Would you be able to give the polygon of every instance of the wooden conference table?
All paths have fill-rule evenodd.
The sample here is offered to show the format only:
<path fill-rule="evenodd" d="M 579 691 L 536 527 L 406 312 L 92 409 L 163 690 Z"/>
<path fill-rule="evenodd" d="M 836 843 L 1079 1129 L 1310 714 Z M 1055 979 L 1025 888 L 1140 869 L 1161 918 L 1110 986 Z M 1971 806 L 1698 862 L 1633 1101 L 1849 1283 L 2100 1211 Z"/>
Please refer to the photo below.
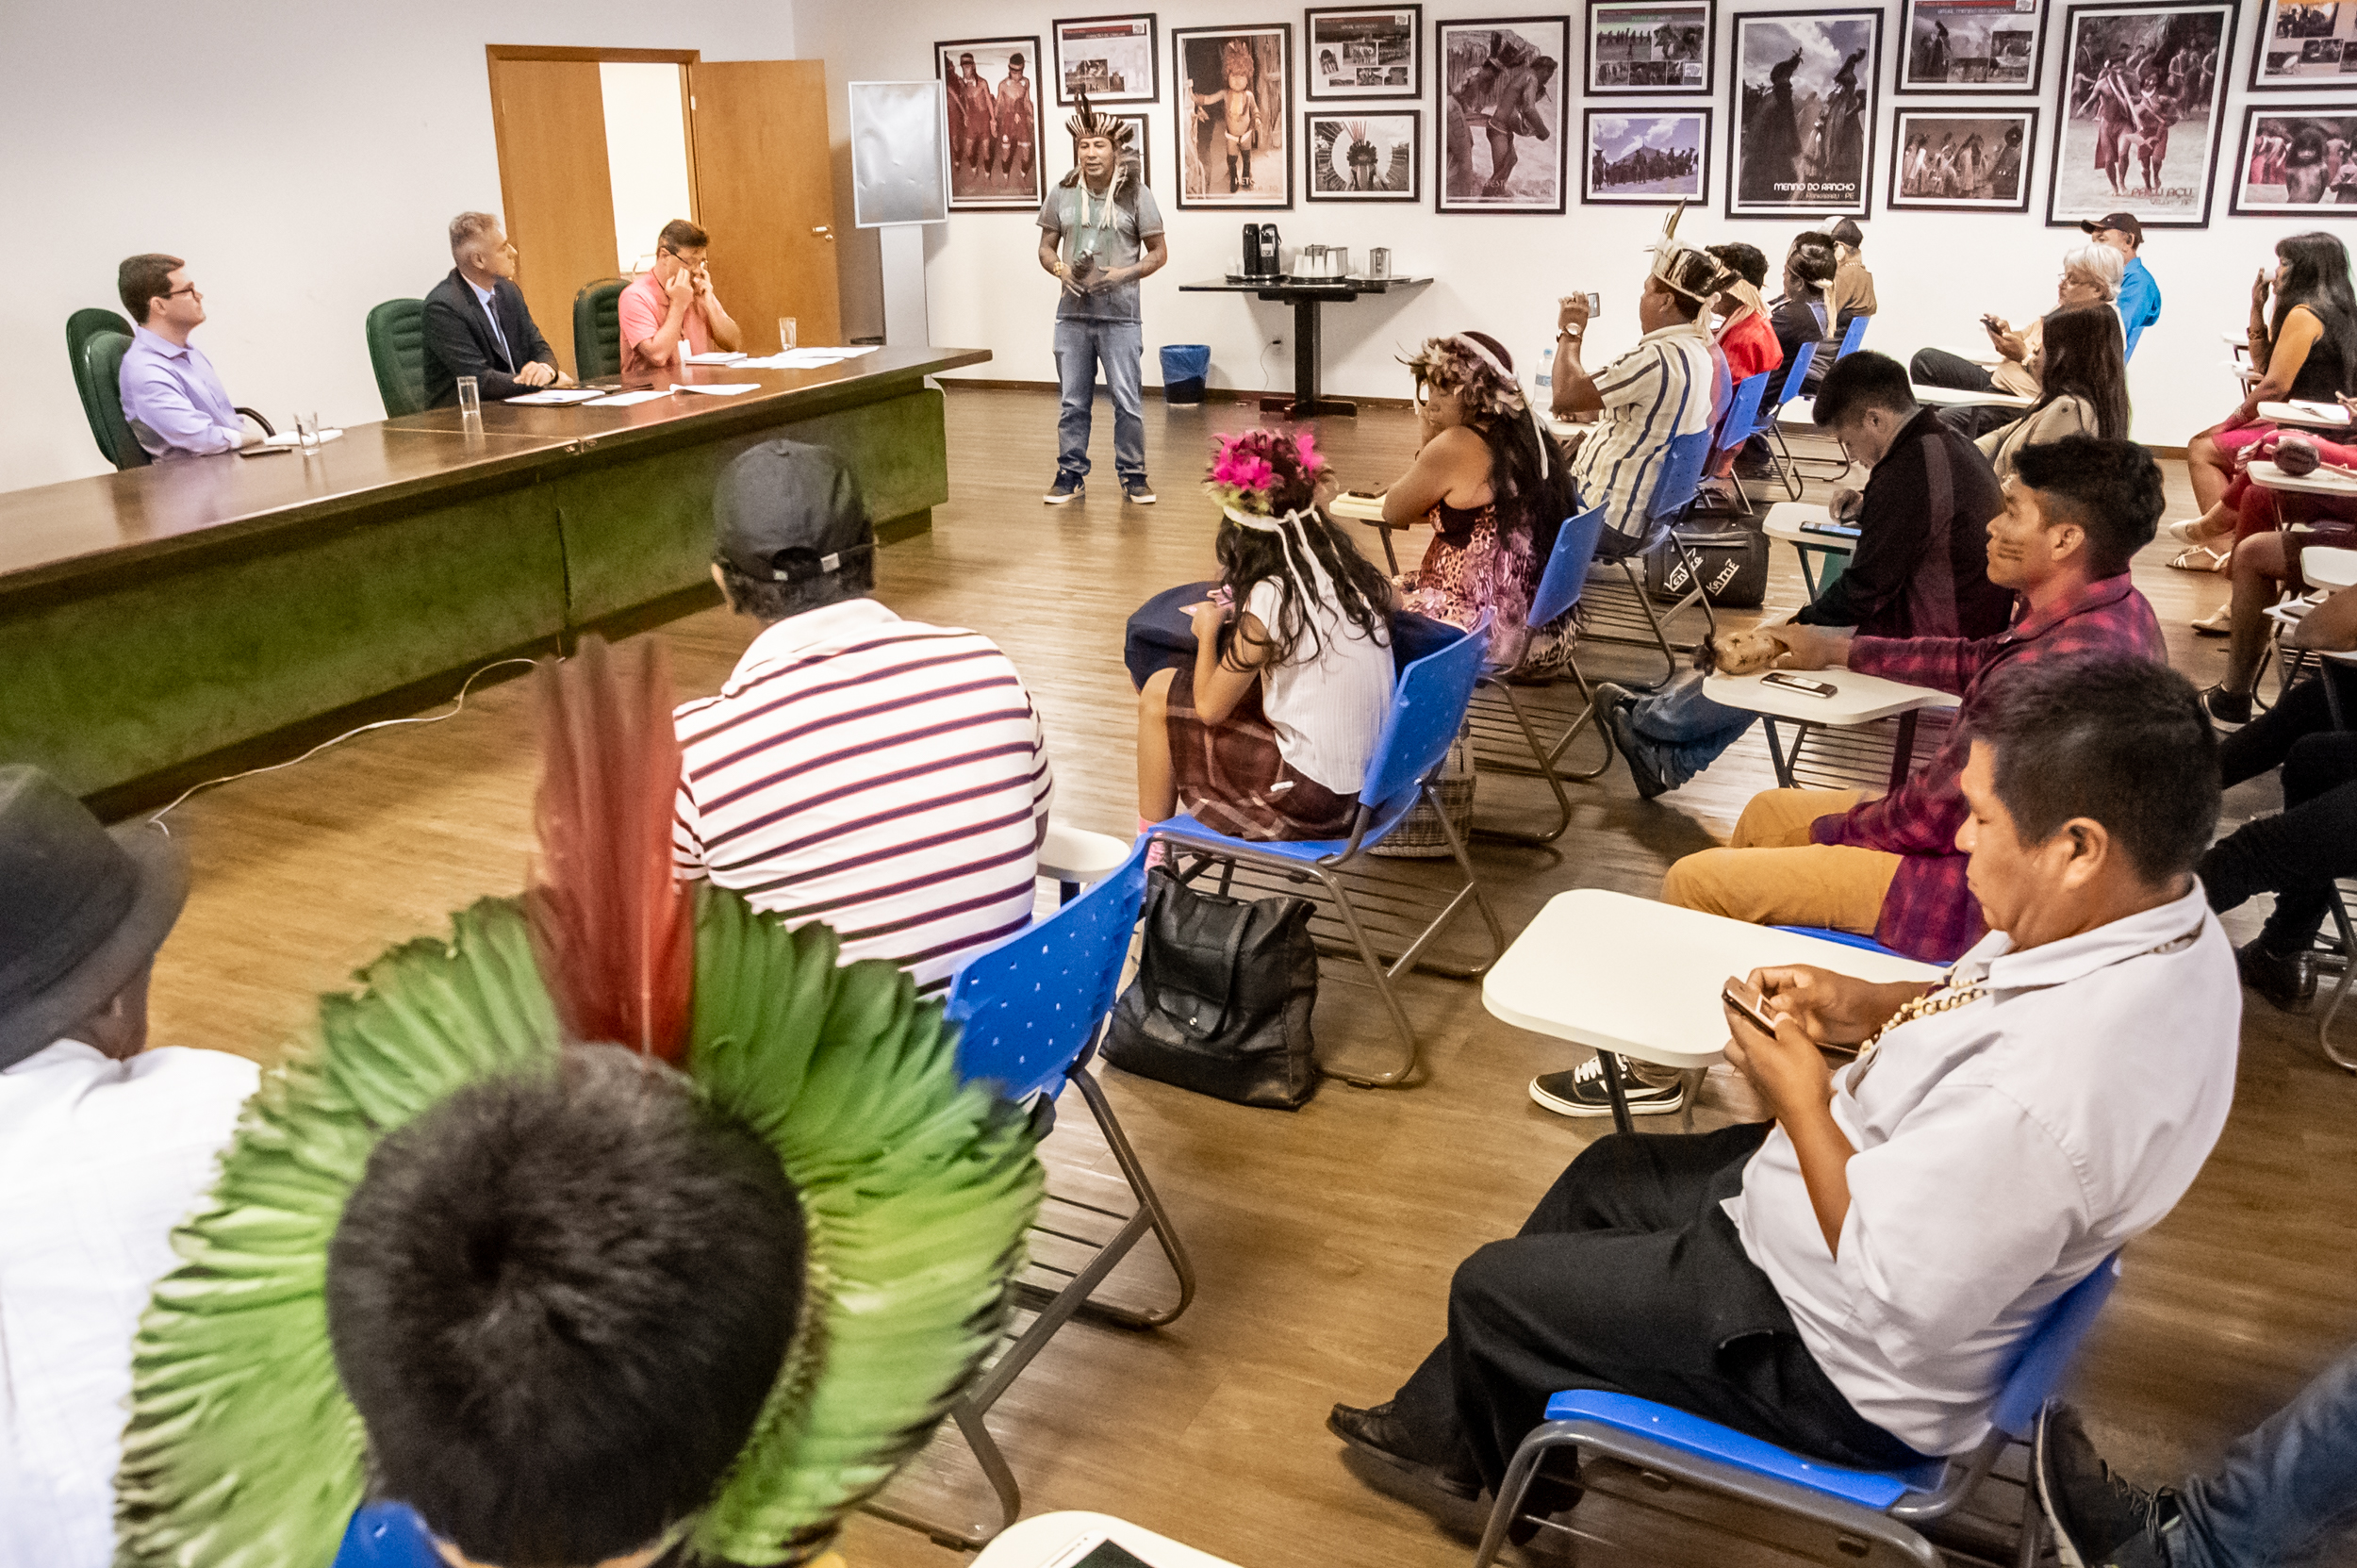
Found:
<path fill-rule="evenodd" d="M 200 778 L 277 733 L 436 701 L 492 659 L 564 649 L 584 631 L 646 625 L 710 603 L 711 499 L 721 466 L 752 444 L 783 435 L 834 449 L 858 475 L 883 540 L 922 532 L 948 492 L 942 396 L 924 376 L 989 359 L 985 351 L 913 346 L 802 371 L 692 367 L 681 382 L 759 384 L 733 397 L 679 393 L 620 408 L 486 405 L 475 432 L 451 408 L 353 426 L 318 453 L 185 459 L 0 496 L 0 762 L 39 764 L 104 812 L 153 795 L 162 780 Z"/>

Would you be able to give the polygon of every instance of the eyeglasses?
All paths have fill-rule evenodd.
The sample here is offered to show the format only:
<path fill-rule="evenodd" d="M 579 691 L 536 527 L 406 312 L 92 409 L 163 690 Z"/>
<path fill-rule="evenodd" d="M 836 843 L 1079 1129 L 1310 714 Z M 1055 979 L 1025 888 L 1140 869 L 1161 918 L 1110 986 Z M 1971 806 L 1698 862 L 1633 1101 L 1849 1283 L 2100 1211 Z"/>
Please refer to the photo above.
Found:
<path fill-rule="evenodd" d="M 193 284 L 184 284 L 181 288 L 170 290 L 165 297 L 171 298 L 185 294 L 201 301 L 202 297 L 201 293 Z"/>

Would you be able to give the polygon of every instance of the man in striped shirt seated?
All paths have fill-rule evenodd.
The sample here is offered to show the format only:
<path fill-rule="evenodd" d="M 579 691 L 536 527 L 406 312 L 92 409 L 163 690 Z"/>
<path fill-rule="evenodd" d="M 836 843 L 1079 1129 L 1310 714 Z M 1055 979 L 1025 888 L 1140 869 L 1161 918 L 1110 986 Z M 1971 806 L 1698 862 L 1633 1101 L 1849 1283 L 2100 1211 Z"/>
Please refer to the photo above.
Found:
<path fill-rule="evenodd" d="M 1013 663 L 988 639 L 974 632 L 904 620 L 872 599 L 874 534 L 852 474 L 827 450 L 778 438 L 740 454 L 723 474 L 713 503 L 717 534 L 714 573 L 732 609 L 765 623 L 717 696 L 680 705 L 675 719 L 684 756 L 675 827 L 676 864 L 683 878 L 705 877 L 795 923 L 822 920 L 841 937 L 843 960 L 887 957 L 908 968 L 922 995 L 940 991 L 965 958 L 1028 924 L 1052 784 L 1041 724 Z"/>

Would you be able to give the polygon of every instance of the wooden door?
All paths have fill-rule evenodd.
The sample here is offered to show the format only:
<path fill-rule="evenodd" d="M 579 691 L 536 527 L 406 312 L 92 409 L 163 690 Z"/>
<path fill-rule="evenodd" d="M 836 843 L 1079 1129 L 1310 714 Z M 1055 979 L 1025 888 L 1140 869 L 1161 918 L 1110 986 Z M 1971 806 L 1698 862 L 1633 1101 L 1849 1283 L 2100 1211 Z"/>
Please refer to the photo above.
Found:
<path fill-rule="evenodd" d="M 576 291 L 586 283 L 612 276 L 616 259 L 615 223 L 600 72 L 595 59 L 502 58 L 489 59 L 494 121 L 506 232 L 519 250 L 518 282 L 532 316 L 568 374 L 575 371 L 571 305 Z"/>
<path fill-rule="evenodd" d="M 796 316 L 801 345 L 841 344 L 832 171 L 823 62 L 816 60 L 697 62 L 688 67 L 695 186 L 700 223 L 710 236 L 709 264 L 715 290 L 744 331 L 744 349 L 756 355 L 778 349 L 778 317 Z"/>

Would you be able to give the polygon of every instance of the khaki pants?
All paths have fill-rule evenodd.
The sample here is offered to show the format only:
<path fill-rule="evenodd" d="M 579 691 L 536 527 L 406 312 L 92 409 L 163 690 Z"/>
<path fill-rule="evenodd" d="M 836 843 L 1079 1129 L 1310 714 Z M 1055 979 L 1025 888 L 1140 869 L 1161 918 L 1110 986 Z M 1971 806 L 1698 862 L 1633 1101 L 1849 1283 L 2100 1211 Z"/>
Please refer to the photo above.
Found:
<path fill-rule="evenodd" d="M 1757 924 L 1819 926 L 1871 935 L 1878 923 L 1882 903 L 1903 858 L 1895 853 L 1848 846 L 1817 845 L 1810 841 L 1810 825 L 1821 817 L 1844 813 L 1862 799 L 1861 791 L 1774 789 L 1755 795 L 1742 812 L 1727 848 L 1705 850 L 1681 858 L 1666 873 L 1660 897 L 1665 902 Z M 1676 1071 L 1632 1062 L 1631 1066 L 1645 1082 L 1662 1084 L 1675 1081 Z"/>
<path fill-rule="evenodd" d="M 1810 840 L 1810 825 L 1821 817 L 1844 813 L 1863 798 L 1859 791 L 1773 789 L 1755 796 L 1743 810 L 1727 848 L 1705 850 L 1677 861 L 1664 877 L 1663 901 L 1754 923 L 1818 926 L 1871 934 L 1877 926 L 1884 898 L 1903 858 L 1894 853 L 1854 847 L 1815 845 Z"/>

